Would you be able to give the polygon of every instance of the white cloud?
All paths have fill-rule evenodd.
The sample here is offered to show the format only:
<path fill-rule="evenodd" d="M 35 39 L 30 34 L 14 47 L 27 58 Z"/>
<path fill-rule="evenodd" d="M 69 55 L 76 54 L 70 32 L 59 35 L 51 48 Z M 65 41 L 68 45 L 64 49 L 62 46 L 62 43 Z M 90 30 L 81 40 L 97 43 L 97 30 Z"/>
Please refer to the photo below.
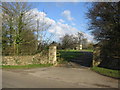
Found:
<path fill-rule="evenodd" d="M 60 19 L 57 21 L 54 20 L 48 17 L 47 17 L 46 13 L 38 11 L 38 9 L 32 9 L 26 14 L 26 18 L 30 13 L 32 17 L 33 16 L 34 16 L 32 20 L 32 23 L 35 25 L 32 27 L 36 29 L 36 24 L 38 19 L 39 21 L 39 23 L 42 28 L 42 24 L 45 23 L 45 27 L 49 26 L 50 25 L 52 26 L 48 29 L 48 33 L 50 33 L 54 34 L 55 37 L 54 38 L 58 40 L 58 39 L 66 34 L 71 34 L 75 35 L 77 32 L 81 32 L 81 31 L 70 25 L 64 23 L 65 21 L 61 19 Z M 84 34 L 86 33 L 83 34 L 90 40 L 92 40 L 92 36 L 88 34 Z M 70 11 L 69 14 L 67 15 L 70 15 Z M 70 19 L 70 16 L 69 17 Z"/>
<path fill-rule="evenodd" d="M 52 19 L 51 19 L 48 17 L 47 16 L 45 12 L 41 12 L 37 10 L 39 9 L 35 8 L 33 9 L 32 9 L 28 12 L 26 14 L 25 18 L 28 19 L 27 16 L 28 18 L 28 16 L 32 18 L 33 19 L 29 19 L 33 22 L 31 23 L 34 24 L 33 27 L 36 28 L 37 21 L 39 21 L 39 26 L 43 26 L 44 23 L 46 27 L 50 25 L 56 24 L 54 23 L 56 22 Z M 23 20 L 26 21 L 28 20 Z"/>
<path fill-rule="evenodd" d="M 76 24 L 72 22 L 72 25 L 75 26 Z"/>
<path fill-rule="evenodd" d="M 84 36 L 88 39 L 88 42 L 93 42 L 93 36 L 89 34 L 85 33 L 84 32 Z"/>
<path fill-rule="evenodd" d="M 59 22 L 64 23 L 65 21 L 63 19 L 59 19 Z"/>
<path fill-rule="evenodd" d="M 60 38 L 61 37 L 65 35 L 66 34 L 74 34 L 80 31 L 75 28 L 67 24 L 64 24 L 60 22 L 56 22 L 56 24 L 52 26 L 49 30 L 49 32 L 56 34 L 56 36 Z"/>
<path fill-rule="evenodd" d="M 75 19 L 71 16 L 71 12 L 68 10 L 66 10 L 62 12 L 62 16 L 66 18 L 66 19 L 70 21 L 74 20 Z"/>

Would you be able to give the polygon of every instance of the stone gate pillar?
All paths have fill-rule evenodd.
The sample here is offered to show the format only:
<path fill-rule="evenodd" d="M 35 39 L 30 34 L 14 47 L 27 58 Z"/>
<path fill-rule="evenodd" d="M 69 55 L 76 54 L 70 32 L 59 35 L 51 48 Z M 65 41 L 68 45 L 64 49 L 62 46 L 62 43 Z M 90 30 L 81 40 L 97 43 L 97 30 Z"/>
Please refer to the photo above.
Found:
<path fill-rule="evenodd" d="M 56 63 L 57 65 L 57 59 L 56 54 L 57 50 L 57 46 L 55 42 L 51 43 L 51 45 L 49 47 L 49 62 L 55 65 Z"/>
<path fill-rule="evenodd" d="M 80 50 L 82 50 L 82 43 L 80 46 Z"/>

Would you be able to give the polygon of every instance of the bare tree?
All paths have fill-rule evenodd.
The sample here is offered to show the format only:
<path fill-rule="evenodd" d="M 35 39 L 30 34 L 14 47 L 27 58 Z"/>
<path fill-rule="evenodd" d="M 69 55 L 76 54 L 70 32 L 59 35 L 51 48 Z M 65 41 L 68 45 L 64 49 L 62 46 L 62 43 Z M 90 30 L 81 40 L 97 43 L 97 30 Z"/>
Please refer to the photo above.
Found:
<path fill-rule="evenodd" d="M 12 45 L 13 45 L 14 49 L 14 55 L 19 54 L 19 48 L 22 42 L 23 44 L 24 40 L 23 37 L 22 37 L 25 32 L 25 30 L 26 30 L 30 29 L 27 27 L 31 25 L 31 22 L 30 24 L 32 17 L 31 19 L 30 15 L 27 15 L 27 18 L 25 17 L 27 13 L 30 9 L 30 5 L 26 4 L 28 3 L 22 2 L 2 2 L 3 19 L 3 27 L 4 29 L 2 30 L 6 29 L 7 33 L 9 33 L 8 39 L 9 37 L 9 42 L 6 43 Z"/>
<path fill-rule="evenodd" d="M 72 49 L 76 47 L 77 41 L 78 41 L 76 37 L 73 36 L 75 35 L 71 35 L 65 34 L 61 39 L 61 43 L 62 49 Z"/>
<path fill-rule="evenodd" d="M 51 24 L 47 24 L 46 20 L 45 22 L 46 17 L 43 16 L 42 20 L 41 22 L 38 18 L 36 22 L 37 24 L 36 30 L 35 33 L 36 31 L 37 41 L 36 46 L 37 46 L 36 50 L 40 51 L 39 50 L 41 51 L 45 49 L 47 45 L 47 43 L 48 45 L 50 41 L 51 42 L 52 37 L 53 39 L 54 34 L 48 32 L 48 29 L 52 26 L 52 22 Z M 43 10 L 43 12 L 44 12 L 44 11 Z M 36 16 L 37 16 L 37 15 L 36 14 Z M 49 35 L 48 36 L 48 34 L 49 34 Z"/>
<path fill-rule="evenodd" d="M 77 35 L 78 39 L 78 44 L 81 45 L 84 37 L 83 33 L 79 32 L 78 33 Z"/>

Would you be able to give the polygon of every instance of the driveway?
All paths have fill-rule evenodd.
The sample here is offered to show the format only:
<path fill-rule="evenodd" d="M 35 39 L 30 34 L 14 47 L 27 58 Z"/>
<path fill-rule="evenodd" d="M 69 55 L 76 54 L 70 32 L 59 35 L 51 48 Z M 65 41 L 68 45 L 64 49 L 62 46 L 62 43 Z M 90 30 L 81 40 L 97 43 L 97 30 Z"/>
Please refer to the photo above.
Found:
<path fill-rule="evenodd" d="M 44 67 L 46 68 L 42 68 L 26 69 L 3 69 L 3 81 L 2 79 L 3 88 L 118 88 L 118 80 L 116 79 L 111 78 L 97 74 L 98 73 L 92 71 L 88 68 L 76 68 L 58 67 Z"/>

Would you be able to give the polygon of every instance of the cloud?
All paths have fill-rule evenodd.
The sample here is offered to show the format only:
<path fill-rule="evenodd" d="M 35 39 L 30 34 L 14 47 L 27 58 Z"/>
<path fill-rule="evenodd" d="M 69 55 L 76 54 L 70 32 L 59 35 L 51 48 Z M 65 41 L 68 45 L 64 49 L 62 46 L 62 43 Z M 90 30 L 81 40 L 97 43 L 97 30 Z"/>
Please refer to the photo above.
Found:
<path fill-rule="evenodd" d="M 66 24 L 65 25 L 65 21 L 61 19 L 60 19 L 57 21 L 54 20 L 48 17 L 46 13 L 39 11 L 37 10 L 39 9 L 34 8 L 36 9 L 32 9 L 26 14 L 26 18 L 30 13 L 32 17 L 33 15 L 32 20 L 33 25 L 34 23 L 33 28 L 35 28 L 36 30 L 37 26 L 36 28 L 37 20 L 39 20 L 40 28 L 44 26 L 45 27 L 50 26 L 47 31 L 49 33 L 54 34 L 54 38 L 55 40 L 59 40 L 59 38 L 60 38 L 66 34 L 74 35 L 78 32 L 82 32 L 81 31 L 74 27 L 70 25 Z M 84 34 L 86 33 L 83 34 L 90 40 L 92 40 L 92 36 L 88 34 Z M 70 11 L 68 15 L 70 17 L 68 18 L 72 18 L 70 14 Z"/>
<path fill-rule="evenodd" d="M 65 21 L 63 19 L 59 19 L 59 22 L 64 23 Z"/>
<path fill-rule="evenodd" d="M 72 25 L 75 26 L 76 24 L 72 22 Z"/>
<path fill-rule="evenodd" d="M 74 34 L 80 31 L 75 28 L 67 24 L 64 24 L 58 21 L 57 23 L 56 21 L 56 24 L 52 26 L 49 30 L 49 32 L 56 34 L 56 36 L 60 38 L 61 37 L 65 35 L 66 34 Z"/>
<path fill-rule="evenodd" d="M 88 39 L 88 42 L 92 42 L 94 37 L 92 35 L 85 33 L 84 32 L 84 36 Z"/>
<path fill-rule="evenodd" d="M 36 26 L 38 20 L 39 22 L 39 26 L 41 26 L 42 27 L 44 23 L 44 27 L 45 25 L 46 27 L 52 25 L 56 24 L 54 23 L 56 22 L 52 19 L 51 19 L 48 17 L 47 16 L 45 12 L 38 11 L 38 10 L 39 9 L 36 8 L 32 9 L 26 13 L 25 19 L 28 19 L 28 16 L 33 19 L 30 19 L 31 23 L 35 25 L 33 25 L 34 28 L 38 28 Z M 23 20 L 26 21 L 28 20 Z"/>
<path fill-rule="evenodd" d="M 70 21 L 74 20 L 75 19 L 71 16 L 71 12 L 68 10 L 66 10 L 62 12 L 62 16 L 66 18 L 66 19 Z"/>

